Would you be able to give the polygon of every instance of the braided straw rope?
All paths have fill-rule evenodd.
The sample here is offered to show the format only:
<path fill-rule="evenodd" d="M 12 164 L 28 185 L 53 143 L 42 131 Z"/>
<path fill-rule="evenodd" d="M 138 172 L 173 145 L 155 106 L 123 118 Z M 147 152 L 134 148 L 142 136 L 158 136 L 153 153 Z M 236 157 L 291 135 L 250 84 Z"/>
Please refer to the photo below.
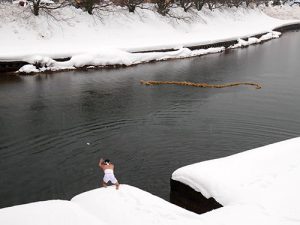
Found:
<path fill-rule="evenodd" d="M 220 84 L 214 84 L 200 83 L 196 83 L 184 81 L 181 82 L 177 81 L 145 81 L 141 80 L 140 83 L 144 85 L 158 85 L 169 84 L 185 86 L 189 86 L 205 88 L 222 88 L 236 86 L 243 85 L 247 85 L 254 86 L 257 88 L 255 89 L 260 89 L 261 87 L 258 83 L 250 82 L 239 82 Z"/>

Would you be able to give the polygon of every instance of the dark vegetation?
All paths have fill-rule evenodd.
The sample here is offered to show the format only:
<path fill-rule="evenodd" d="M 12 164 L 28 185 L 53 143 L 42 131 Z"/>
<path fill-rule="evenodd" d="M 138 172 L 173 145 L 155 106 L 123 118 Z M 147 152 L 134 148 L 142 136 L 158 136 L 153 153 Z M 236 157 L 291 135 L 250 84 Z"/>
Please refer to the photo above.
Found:
<path fill-rule="evenodd" d="M 51 14 L 51 11 L 60 8 L 70 5 L 80 8 L 87 12 L 88 14 L 93 15 L 102 10 L 109 10 L 108 7 L 113 5 L 117 6 L 126 7 L 130 13 L 134 13 L 137 8 L 145 8 L 149 9 L 146 3 L 151 3 L 155 6 L 155 10 L 160 14 L 164 16 L 170 15 L 170 8 L 182 7 L 185 12 L 193 8 L 199 11 L 205 6 L 206 6 L 211 10 L 224 6 L 229 7 L 237 7 L 244 6 L 249 7 L 254 5 L 258 6 L 262 4 L 267 6 L 270 4 L 274 5 L 278 5 L 285 4 L 288 0 L 280 1 L 282 0 L 275 0 L 270 2 L 269 0 L 52 0 L 17 0 L 17 4 L 21 6 L 29 7 L 34 15 L 38 16 L 41 10 L 45 11 L 46 13 Z M 8 0 L 0 0 L 0 4 L 3 2 L 8 2 Z"/>

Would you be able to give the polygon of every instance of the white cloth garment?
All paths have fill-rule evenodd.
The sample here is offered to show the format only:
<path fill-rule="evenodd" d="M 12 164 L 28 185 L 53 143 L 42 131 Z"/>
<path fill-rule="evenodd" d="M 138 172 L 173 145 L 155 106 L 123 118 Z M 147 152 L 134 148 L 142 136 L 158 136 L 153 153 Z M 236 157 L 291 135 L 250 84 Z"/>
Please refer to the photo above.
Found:
<path fill-rule="evenodd" d="M 108 183 L 110 180 L 112 184 L 116 184 L 118 182 L 114 175 L 113 170 L 111 169 L 107 169 L 103 171 L 105 172 L 103 173 L 105 173 L 103 179 L 104 182 L 107 183 Z"/>

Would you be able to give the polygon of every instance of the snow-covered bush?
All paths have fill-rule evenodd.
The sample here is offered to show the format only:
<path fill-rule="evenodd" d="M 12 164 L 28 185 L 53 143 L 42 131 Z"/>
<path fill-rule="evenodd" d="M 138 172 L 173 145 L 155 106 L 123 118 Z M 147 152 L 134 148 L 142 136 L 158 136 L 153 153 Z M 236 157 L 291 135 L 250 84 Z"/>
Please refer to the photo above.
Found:
<path fill-rule="evenodd" d="M 157 12 L 162 15 L 164 16 L 167 15 L 170 10 L 170 9 L 173 4 L 173 0 L 154 0 L 154 1 L 156 4 Z"/>
<path fill-rule="evenodd" d="M 94 9 L 97 2 L 97 0 L 82 0 L 79 2 L 79 6 L 85 10 L 91 15 L 93 14 L 93 9 Z"/>
<path fill-rule="evenodd" d="M 120 6 L 124 6 L 128 8 L 129 12 L 135 12 L 136 7 L 139 5 L 140 5 L 146 1 L 144 0 L 122 0 L 118 2 Z"/>
<path fill-rule="evenodd" d="M 189 9 L 194 6 L 193 5 L 194 2 L 190 0 L 179 0 L 179 4 L 181 8 L 182 7 L 186 13 L 188 10 Z"/>
<path fill-rule="evenodd" d="M 194 5 L 197 10 L 200 11 L 203 7 L 205 3 L 205 0 L 193 0 Z"/>
<path fill-rule="evenodd" d="M 80 8 L 87 12 L 89 13 L 87 14 L 93 15 L 95 11 L 98 11 L 105 10 L 105 9 L 113 4 L 111 1 L 107 0 L 75 0 L 71 3 L 77 8 Z"/>
<path fill-rule="evenodd" d="M 262 4 L 267 5 L 280 5 L 287 4 L 289 5 L 300 2 L 300 0 L 275 0 L 271 1 L 267 0 L 15 0 L 12 2 L 21 6 L 29 6 L 34 15 L 38 16 L 40 14 L 40 10 L 46 11 L 46 13 L 51 15 L 51 11 L 68 5 L 72 5 L 85 11 L 90 15 L 94 14 L 99 15 L 104 11 L 114 11 L 112 5 L 119 6 L 127 8 L 129 12 L 135 12 L 137 7 L 142 8 L 146 5 L 152 5 L 149 9 L 154 9 L 160 14 L 164 16 L 170 16 L 170 9 L 176 7 L 181 7 L 186 13 L 189 9 L 193 8 L 199 11 L 206 7 L 212 10 L 222 7 L 233 7 L 237 8 L 242 6 L 243 7 L 250 7 L 258 6 Z M 11 0 L 0 0 L 0 4 L 6 2 Z"/>

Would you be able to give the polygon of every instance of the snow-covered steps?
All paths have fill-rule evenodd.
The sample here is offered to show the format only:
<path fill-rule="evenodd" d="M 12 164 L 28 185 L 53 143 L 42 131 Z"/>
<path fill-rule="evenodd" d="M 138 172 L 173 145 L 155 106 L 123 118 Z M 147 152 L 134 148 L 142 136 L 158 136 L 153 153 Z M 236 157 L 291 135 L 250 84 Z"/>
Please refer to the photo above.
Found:
<path fill-rule="evenodd" d="M 260 221 L 259 224 L 291 224 L 300 222 L 300 209 L 299 205 L 300 199 L 300 137 L 265 146 L 227 157 L 203 162 L 183 167 L 175 171 L 172 175 L 172 180 L 176 181 L 188 186 L 194 190 L 194 195 L 200 194 L 207 199 L 212 198 L 225 207 L 213 211 L 214 213 L 219 212 L 231 211 L 232 207 L 242 208 L 246 207 L 261 215 L 264 215 L 264 221 Z M 184 197 L 185 193 L 183 190 L 180 194 Z M 250 215 L 242 215 L 246 218 L 250 218 Z M 198 206 L 201 207 L 201 201 Z"/>

